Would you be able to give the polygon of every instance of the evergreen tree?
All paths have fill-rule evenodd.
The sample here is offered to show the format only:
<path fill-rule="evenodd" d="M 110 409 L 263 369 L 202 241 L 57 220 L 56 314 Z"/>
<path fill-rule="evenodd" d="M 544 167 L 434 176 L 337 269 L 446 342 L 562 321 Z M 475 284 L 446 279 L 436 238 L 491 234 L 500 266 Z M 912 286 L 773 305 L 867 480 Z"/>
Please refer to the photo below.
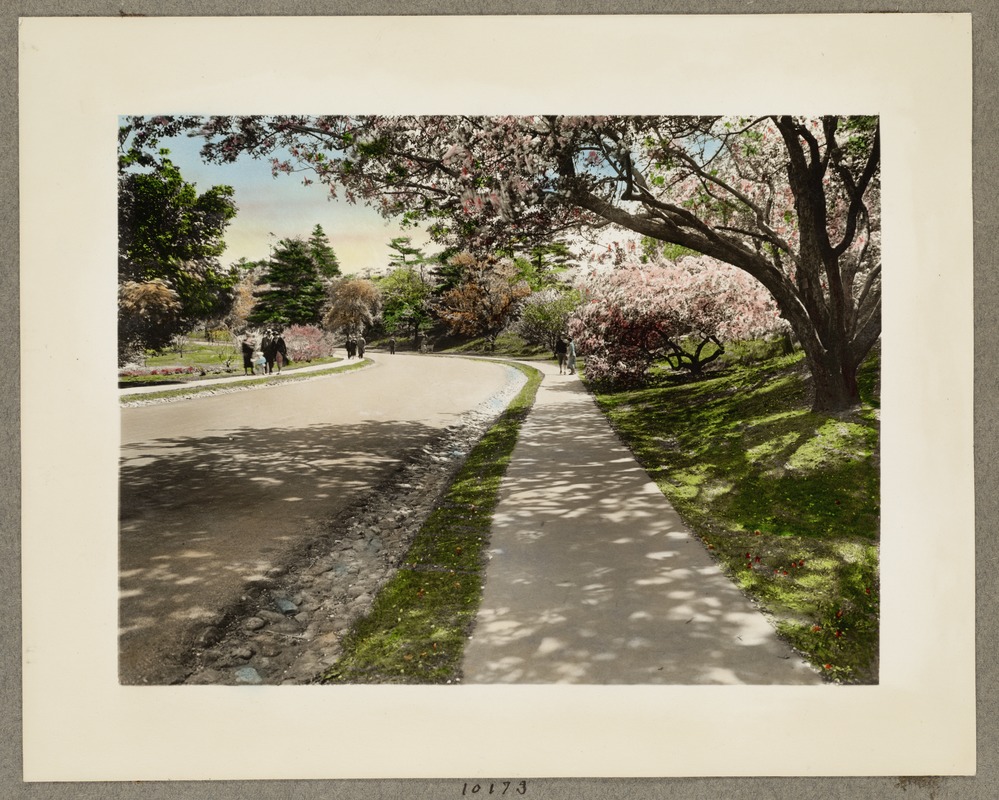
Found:
<path fill-rule="evenodd" d="M 258 288 L 255 292 L 256 303 L 247 320 L 253 325 L 274 324 L 283 326 L 299 324 L 315 324 L 320 321 L 322 307 L 326 298 L 325 286 L 320 274 L 319 266 L 311 251 L 311 244 L 298 237 L 280 240 L 268 263 L 265 271 L 258 281 Z"/>
<path fill-rule="evenodd" d="M 392 269 L 407 268 L 419 268 L 422 278 L 422 269 L 427 260 L 421 248 L 412 246 L 411 237 L 394 237 L 388 245 L 392 252 L 389 257 L 389 264 Z"/>
<path fill-rule="evenodd" d="M 308 241 L 309 251 L 316 264 L 319 274 L 326 278 L 334 278 L 341 274 L 340 265 L 337 257 L 329 242 L 328 237 L 320 224 L 316 224 Z"/>

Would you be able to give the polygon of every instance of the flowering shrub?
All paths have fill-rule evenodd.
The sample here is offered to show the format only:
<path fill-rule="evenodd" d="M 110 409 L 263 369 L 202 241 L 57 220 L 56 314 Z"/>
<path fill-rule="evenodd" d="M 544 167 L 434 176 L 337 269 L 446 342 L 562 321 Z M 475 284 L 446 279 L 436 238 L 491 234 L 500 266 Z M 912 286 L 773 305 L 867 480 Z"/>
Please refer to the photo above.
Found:
<path fill-rule="evenodd" d="M 203 371 L 197 367 L 190 366 L 186 367 L 173 367 L 150 369 L 132 369 L 120 370 L 117 377 L 136 377 L 159 376 L 164 376 L 188 374 L 198 374 Z"/>
<path fill-rule="evenodd" d="M 591 274 L 581 287 L 585 301 L 570 320 L 569 329 L 576 341 L 577 351 L 586 357 L 587 374 L 594 379 L 623 383 L 639 381 L 655 360 L 666 359 L 674 369 L 686 369 L 696 374 L 724 351 L 722 341 L 760 337 L 785 328 L 775 302 L 761 284 L 744 272 L 707 257 L 684 257 L 675 264 L 625 266 L 612 271 Z"/>
<path fill-rule="evenodd" d="M 330 356 L 334 351 L 334 343 L 330 334 L 317 326 L 309 325 L 294 325 L 285 330 L 282 334 L 286 344 L 289 358 L 293 361 L 309 361 Z"/>

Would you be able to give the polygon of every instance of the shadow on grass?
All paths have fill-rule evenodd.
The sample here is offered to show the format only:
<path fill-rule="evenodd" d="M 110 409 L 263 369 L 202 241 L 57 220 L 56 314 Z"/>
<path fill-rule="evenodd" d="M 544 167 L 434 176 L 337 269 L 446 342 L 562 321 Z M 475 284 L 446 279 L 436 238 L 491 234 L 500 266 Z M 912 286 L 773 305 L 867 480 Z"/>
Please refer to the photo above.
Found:
<path fill-rule="evenodd" d="M 808 379 L 796 357 L 782 358 L 751 367 L 730 367 L 699 382 L 662 381 L 649 388 L 599 393 L 599 401 L 616 428 L 686 520 L 716 554 L 739 585 L 779 616 L 786 616 L 782 631 L 837 678 L 870 680 L 877 661 L 877 547 L 880 521 L 879 430 L 877 406 L 878 354 L 864 365 L 859 379 L 866 405 L 857 411 L 831 415 L 810 412 Z"/>

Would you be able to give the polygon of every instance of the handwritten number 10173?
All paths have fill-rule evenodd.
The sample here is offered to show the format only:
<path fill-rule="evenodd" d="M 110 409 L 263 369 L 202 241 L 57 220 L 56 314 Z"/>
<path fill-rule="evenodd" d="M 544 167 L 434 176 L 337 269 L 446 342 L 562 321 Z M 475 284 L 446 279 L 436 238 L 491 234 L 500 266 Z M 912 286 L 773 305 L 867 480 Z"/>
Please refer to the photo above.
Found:
<path fill-rule="evenodd" d="M 510 781 L 505 781 L 497 783 L 473 783 L 475 784 L 463 783 L 462 796 L 483 794 L 494 795 L 505 795 L 509 792 L 521 795 L 525 795 L 527 791 L 527 782 L 525 781 L 514 783 Z"/>

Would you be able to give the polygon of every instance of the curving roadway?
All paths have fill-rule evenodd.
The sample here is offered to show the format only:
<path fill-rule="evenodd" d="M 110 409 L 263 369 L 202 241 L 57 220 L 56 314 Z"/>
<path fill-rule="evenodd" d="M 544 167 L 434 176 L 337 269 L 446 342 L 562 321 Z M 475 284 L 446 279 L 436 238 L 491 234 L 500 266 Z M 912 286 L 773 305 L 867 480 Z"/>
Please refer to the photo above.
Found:
<path fill-rule="evenodd" d="M 423 446 L 467 412 L 490 406 L 489 400 L 523 376 L 511 367 L 486 362 L 405 354 L 372 354 L 373 365 L 358 371 L 166 403 L 121 409 L 119 675 L 122 684 L 169 684 L 185 677 L 184 658 L 198 637 L 226 606 L 238 600 L 244 587 L 280 564 L 282 556 L 304 541 L 321 525 L 389 476 L 412 448 Z"/>

